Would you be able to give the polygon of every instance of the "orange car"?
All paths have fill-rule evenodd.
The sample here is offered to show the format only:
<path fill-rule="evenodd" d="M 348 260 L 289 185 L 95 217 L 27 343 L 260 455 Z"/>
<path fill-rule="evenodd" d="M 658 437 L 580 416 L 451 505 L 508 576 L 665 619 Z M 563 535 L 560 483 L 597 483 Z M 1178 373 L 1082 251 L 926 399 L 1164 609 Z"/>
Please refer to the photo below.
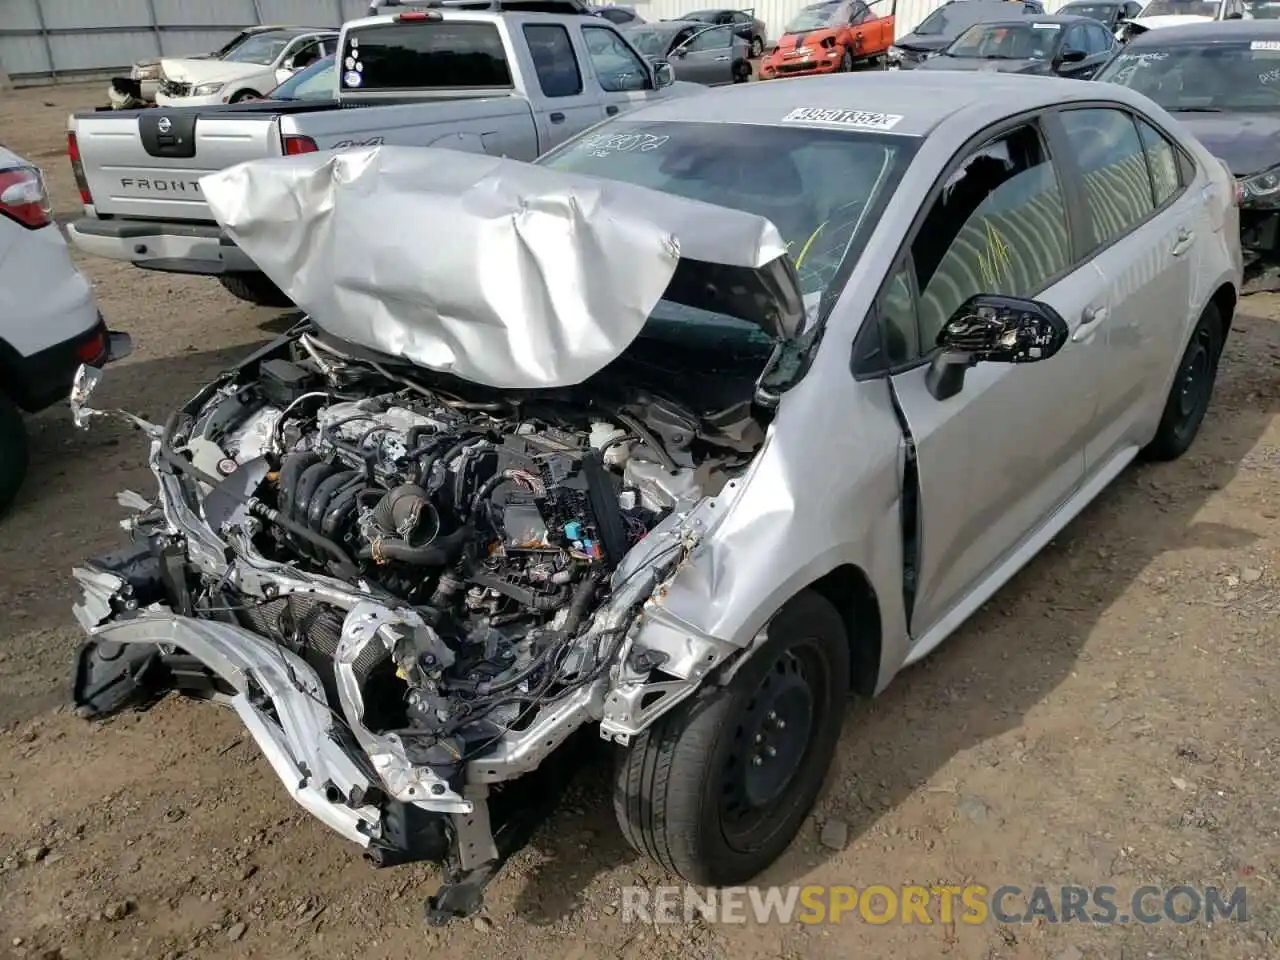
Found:
<path fill-rule="evenodd" d="M 804 7 L 787 26 L 781 38 L 761 62 L 759 73 L 761 79 L 850 71 L 860 64 L 882 64 L 894 39 L 894 2 L 885 16 L 877 16 L 865 0 L 827 0 Z"/>

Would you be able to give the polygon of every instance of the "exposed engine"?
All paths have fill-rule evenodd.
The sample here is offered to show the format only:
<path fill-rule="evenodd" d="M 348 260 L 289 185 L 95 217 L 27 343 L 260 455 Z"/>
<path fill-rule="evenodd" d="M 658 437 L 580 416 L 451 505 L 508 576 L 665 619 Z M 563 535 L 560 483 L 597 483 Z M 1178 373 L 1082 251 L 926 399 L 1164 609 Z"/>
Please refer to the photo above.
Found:
<path fill-rule="evenodd" d="M 531 720 L 535 708 L 599 677 L 621 645 L 623 629 L 593 647 L 572 642 L 610 590 L 609 575 L 625 554 L 678 504 L 714 492 L 748 460 L 759 440 L 759 426 L 743 416 L 749 405 L 709 418 L 635 388 L 607 401 L 598 391 L 575 390 L 525 397 L 491 392 L 477 400 L 451 396 L 388 370 L 382 364 L 328 356 L 317 341 L 302 338 L 311 354 L 265 359 L 253 378 L 226 385 L 194 413 L 183 452 L 205 477 L 205 517 L 233 542 L 241 536 L 264 558 L 340 576 L 412 605 L 429 629 L 406 633 L 393 649 L 371 644 L 357 662 L 364 727 L 377 734 L 395 731 L 409 760 L 452 780 L 464 762 Z M 229 585 L 204 583 L 194 604 L 197 613 L 238 622 L 303 655 L 329 683 L 347 609 L 296 593 L 268 600 L 239 596 Z M 213 480 L 238 486 L 256 502 L 254 514 L 218 509 Z"/>

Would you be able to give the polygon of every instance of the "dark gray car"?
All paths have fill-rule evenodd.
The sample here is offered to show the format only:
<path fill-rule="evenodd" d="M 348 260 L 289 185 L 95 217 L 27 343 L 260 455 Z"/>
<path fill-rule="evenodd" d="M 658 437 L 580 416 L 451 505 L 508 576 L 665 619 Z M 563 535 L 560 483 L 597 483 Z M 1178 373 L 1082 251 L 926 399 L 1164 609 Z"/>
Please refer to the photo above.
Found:
<path fill-rule="evenodd" d="M 1247 280 L 1280 273 L 1280 22 L 1273 20 L 1244 20 L 1228 22 L 1218 21 L 1167 27 L 1143 33 L 1130 42 L 1095 78 L 1136 89 L 1176 116 L 1200 142 L 1226 165 L 1239 183 L 1241 236 Z"/>
<path fill-rule="evenodd" d="M 733 25 L 736 29 L 736 33 L 749 44 L 751 58 L 758 58 L 762 55 L 768 34 L 766 24 L 755 15 L 754 9 L 711 8 L 688 12 L 680 16 L 677 20 L 702 22 L 714 25 Z"/>
<path fill-rule="evenodd" d="M 1044 12 L 1034 0 L 1026 0 L 1021 4 L 1007 0 L 949 0 L 927 17 L 911 32 L 898 39 L 888 52 L 889 69 L 910 69 L 947 47 L 967 29 L 978 23 L 1005 20 L 1019 12 L 1030 15 Z"/>
<path fill-rule="evenodd" d="M 751 74 L 749 41 L 740 36 L 733 25 L 709 26 L 703 23 L 676 20 L 645 24 L 621 29 L 632 45 L 651 60 L 667 60 L 671 65 L 677 80 L 697 83 L 710 86 L 747 81 Z"/>
<path fill-rule="evenodd" d="M 1114 36 L 1097 20 L 1079 16 L 1024 16 L 990 23 L 982 23 L 972 26 L 938 55 L 921 63 L 918 68 L 926 70 L 965 70 L 1040 75 L 1056 75 L 1078 79 L 1088 79 L 1112 58 L 1117 46 Z"/>

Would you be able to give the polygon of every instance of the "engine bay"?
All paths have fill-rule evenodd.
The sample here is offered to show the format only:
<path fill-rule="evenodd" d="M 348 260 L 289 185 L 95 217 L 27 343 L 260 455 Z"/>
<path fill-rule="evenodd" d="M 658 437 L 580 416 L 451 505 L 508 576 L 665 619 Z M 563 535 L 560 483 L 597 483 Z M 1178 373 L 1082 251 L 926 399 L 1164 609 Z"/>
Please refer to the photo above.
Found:
<path fill-rule="evenodd" d="M 465 763 L 532 722 L 538 708 L 602 677 L 620 648 L 625 628 L 580 641 L 594 613 L 618 588 L 611 575 L 624 556 L 677 507 L 714 494 L 748 464 L 764 435 L 750 401 L 751 379 L 741 380 L 744 399 L 720 410 L 700 410 L 610 370 L 607 378 L 562 390 L 525 393 L 492 390 L 462 381 L 441 385 L 427 372 L 352 353 L 306 332 L 284 353 L 262 357 L 189 409 L 174 435 L 174 450 L 194 468 L 203 514 L 222 537 L 269 561 L 354 582 L 414 609 L 425 624 L 389 646 L 369 644 L 352 668 L 361 690 L 359 723 L 376 735 L 394 734 L 408 759 L 455 783 Z M 226 582 L 207 577 L 192 586 L 192 613 L 249 628 L 306 659 L 324 680 L 330 704 L 341 703 L 333 666 L 348 609 L 301 594 L 265 598 L 247 596 Z M 236 509 L 221 489 L 232 486 L 250 497 L 254 510 Z"/>

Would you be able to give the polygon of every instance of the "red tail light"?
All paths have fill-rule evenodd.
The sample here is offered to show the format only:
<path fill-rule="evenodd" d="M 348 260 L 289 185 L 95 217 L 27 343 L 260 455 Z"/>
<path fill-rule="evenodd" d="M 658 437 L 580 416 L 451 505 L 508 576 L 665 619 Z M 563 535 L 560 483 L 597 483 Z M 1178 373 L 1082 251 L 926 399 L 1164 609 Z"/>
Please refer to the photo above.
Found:
<path fill-rule="evenodd" d="M 285 135 L 282 139 L 284 154 L 288 156 L 317 152 L 319 148 L 313 138 L 301 135 Z"/>
<path fill-rule="evenodd" d="M 79 344 L 76 349 L 77 358 L 81 363 L 92 366 L 100 365 L 107 355 L 109 347 L 107 335 L 104 328 L 99 327 L 90 338 Z"/>
<path fill-rule="evenodd" d="M 73 174 L 82 202 L 86 205 L 90 205 L 94 202 L 87 182 L 79 149 L 76 132 L 68 132 L 68 154 L 71 162 Z"/>
<path fill-rule="evenodd" d="M 396 15 L 395 22 L 411 22 L 438 21 L 442 19 L 441 13 L 434 11 L 408 11 Z"/>
<path fill-rule="evenodd" d="M 36 229 L 52 224 L 51 207 L 42 177 L 38 170 L 29 166 L 18 166 L 0 170 L 0 213 L 30 229 Z"/>

